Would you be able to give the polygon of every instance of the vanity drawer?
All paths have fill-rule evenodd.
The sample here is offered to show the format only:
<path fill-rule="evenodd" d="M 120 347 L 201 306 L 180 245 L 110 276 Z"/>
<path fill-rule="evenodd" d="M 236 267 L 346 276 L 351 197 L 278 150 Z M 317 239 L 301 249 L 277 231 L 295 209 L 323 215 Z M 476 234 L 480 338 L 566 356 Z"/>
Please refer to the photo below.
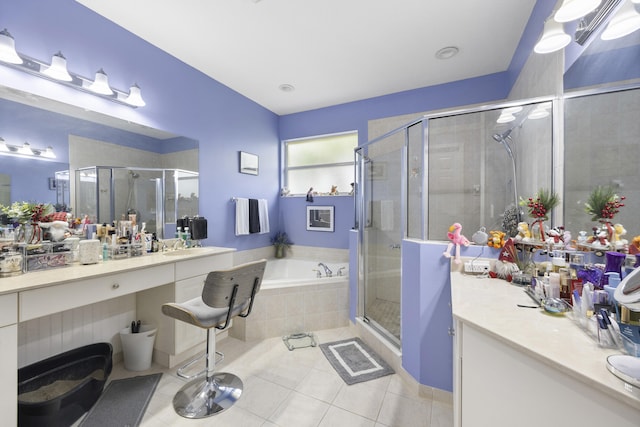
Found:
<path fill-rule="evenodd" d="M 17 293 L 13 293 L 0 296 L 0 327 L 8 325 L 17 323 L 18 319 L 17 310 Z"/>
<path fill-rule="evenodd" d="M 28 291 L 20 292 L 19 299 L 20 309 L 19 313 L 20 321 L 24 321 L 117 297 L 173 282 L 174 274 L 174 264 L 168 264 L 147 268 L 67 283 Z"/>
<path fill-rule="evenodd" d="M 232 267 L 233 263 L 233 253 L 225 253 L 223 254 L 219 254 L 187 260 L 176 262 L 176 281 L 205 274 L 218 269 L 227 269 Z"/>

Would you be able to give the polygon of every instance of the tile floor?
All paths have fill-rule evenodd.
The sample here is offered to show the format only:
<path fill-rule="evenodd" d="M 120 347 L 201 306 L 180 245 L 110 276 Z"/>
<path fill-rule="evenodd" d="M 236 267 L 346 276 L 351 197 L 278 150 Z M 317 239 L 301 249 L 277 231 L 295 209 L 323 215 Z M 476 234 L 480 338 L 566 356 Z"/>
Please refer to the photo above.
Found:
<path fill-rule="evenodd" d="M 241 377 L 244 383 L 244 391 L 239 401 L 231 408 L 220 414 L 200 420 L 185 419 L 175 414 L 172 405 L 172 397 L 185 381 L 175 375 L 175 368 L 170 370 L 155 366 L 143 373 L 127 372 L 120 363 L 115 366 L 110 379 L 120 378 L 156 372 L 164 373 L 142 421 L 142 427 L 182 426 L 281 427 L 414 427 L 422 426 L 437 427 L 453 426 L 453 411 L 450 404 L 419 397 L 397 374 L 350 386 L 346 385 L 330 365 L 318 347 L 303 348 L 289 351 L 279 337 L 255 342 L 245 342 L 227 336 L 217 343 L 217 350 L 225 353 L 225 360 L 217 365 L 217 370 L 231 372 Z M 352 329 L 347 327 L 313 332 L 320 343 L 353 337 Z"/>

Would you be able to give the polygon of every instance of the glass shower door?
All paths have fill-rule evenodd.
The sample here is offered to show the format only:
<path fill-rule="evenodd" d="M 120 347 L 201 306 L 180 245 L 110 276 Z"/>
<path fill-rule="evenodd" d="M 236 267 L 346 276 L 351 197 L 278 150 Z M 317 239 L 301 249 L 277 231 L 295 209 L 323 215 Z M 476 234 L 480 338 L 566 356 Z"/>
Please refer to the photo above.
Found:
<path fill-rule="evenodd" d="M 362 308 L 364 320 L 399 348 L 401 337 L 400 323 L 401 269 L 401 245 L 405 224 L 405 216 L 403 212 L 402 188 L 404 141 L 404 134 L 400 132 L 368 145 L 360 157 L 360 167 L 362 175 L 362 202 L 360 216 L 362 277 L 363 283 L 361 289 L 363 300 Z"/>

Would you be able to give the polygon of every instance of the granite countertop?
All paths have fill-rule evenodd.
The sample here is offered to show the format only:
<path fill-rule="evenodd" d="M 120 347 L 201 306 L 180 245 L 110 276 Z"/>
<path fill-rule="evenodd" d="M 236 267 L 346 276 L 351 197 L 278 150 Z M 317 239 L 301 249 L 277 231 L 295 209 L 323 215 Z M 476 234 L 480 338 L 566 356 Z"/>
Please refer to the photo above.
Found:
<path fill-rule="evenodd" d="M 59 284 L 72 281 L 98 277 L 166 264 L 189 260 L 207 256 L 235 252 L 234 248 L 218 247 L 199 247 L 174 251 L 153 253 L 140 256 L 104 262 L 98 262 L 97 264 L 83 265 L 75 263 L 68 266 L 25 273 L 15 276 L 0 278 L 0 295 Z"/>
<path fill-rule="evenodd" d="M 452 313 L 455 318 L 484 332 L 528 355 L 590 386 L 598 389 L 640 410 L 640 389 L 634 388 L 620 380 L 607 370 L 606 357 L 612 354 L 621 354 L 621 350 L 600 348 L 595 341 L 572 320 L 570 313 L 564 316 L 556 316 L 548 314 L 541 308 L 532 308 L 518 307 L 518 304 L 530 306 L 535 304 L 522 287 L 516 286 L 500 279 L 483 278 L 454 271 L 451 275 L 452 301 Z"/>

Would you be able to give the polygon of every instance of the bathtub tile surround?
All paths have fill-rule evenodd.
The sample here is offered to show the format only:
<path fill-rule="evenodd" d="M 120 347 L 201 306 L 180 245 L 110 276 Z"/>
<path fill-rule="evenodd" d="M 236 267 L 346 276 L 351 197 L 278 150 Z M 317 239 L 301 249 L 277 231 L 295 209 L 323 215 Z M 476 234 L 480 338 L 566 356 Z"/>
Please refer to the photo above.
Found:
<path fill-rule="evenodd" d="M 299 332 L 306 332 L 347 326 L 349 322 L 349 307 L 348 276 L 341 279 L 337 276 L 338 266 L 345 265 L 345 275 L 348 270 L 348 250 L 327 248 L 322 248 L 293 245 L 285 260 L 274 260 L 272 247 L 241 251 L 234 253 L 234 263 L 238 264 L 255 260 L 265 256 L 271 262 L 278 262 L 286 264 L 289 260 L 312 260 L 306 268 L 308 275 L 302 280 L 279 280 L 280 283 L 272 283 L 273 274 L 279 274 L 273 268 L 273 264 L 268 266 L 260 293 L 254 304 L 252 315 L 247 318 L 236 318 L 229 334 L 233 337 L 248 341 L 287 335 Z M 316 273 L 310 270 L 314 268 L 322 270 L 316 263 L 324 262 L 333 270 L 334 276 L 330 279 L 326 278 L 323 270 L 321 279 L 316 280 Z M 287 265 L 281 270 L 290 270 Z"/>
<path fill-rule="evenodd" d="M 254 304 L 252 315 L 247 318 L 236 318 L 233 327 L 229 332 L 232 337 L 248 341 L 287 335 L 298 332 L 309 332 L 347 326 L 349 322 L 348 315 L 348 283 L 346 279 L 341 281 L 319 285 L 297 286 L 275 289 L 262 289 Z"/>

